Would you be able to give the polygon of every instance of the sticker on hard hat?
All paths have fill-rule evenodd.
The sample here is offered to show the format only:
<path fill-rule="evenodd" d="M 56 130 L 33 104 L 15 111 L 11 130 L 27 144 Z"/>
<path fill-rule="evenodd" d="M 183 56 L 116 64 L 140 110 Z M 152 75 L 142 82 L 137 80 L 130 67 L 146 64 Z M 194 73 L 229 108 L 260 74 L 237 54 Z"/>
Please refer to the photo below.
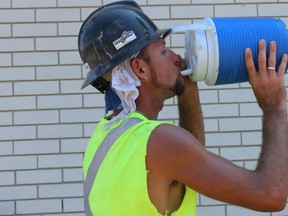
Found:
<path fill-rule="evenodd" d="M 117 50 L 118 50 L 124 46 L 137 38 L 133 31 L 124 31 L 121 36 L 121 37 L 114 41 L 113 44 Z"/>
<path fill-rule="evenodd" d="M 90 67 L 89 67 L 88 63 L 85 63 L 82 67 L 82 69 L 84 73 L 88 73 L 90 71 Z"/>

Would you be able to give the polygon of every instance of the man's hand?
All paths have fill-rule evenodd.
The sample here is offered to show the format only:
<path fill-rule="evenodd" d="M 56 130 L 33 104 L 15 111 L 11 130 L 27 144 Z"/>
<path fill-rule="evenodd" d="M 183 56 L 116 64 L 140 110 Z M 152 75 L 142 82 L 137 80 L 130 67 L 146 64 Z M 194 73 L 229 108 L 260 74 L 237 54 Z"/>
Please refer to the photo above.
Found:
<path fill-rule="evenodd" d="M 258 68 L 257 72 L 252 58 L 252 52 L 248 47 L 245 51 L 246 66 L 249 74 L 249 80 L 259 105 L 263 111 L 270 111 L 280 107 L 285 108 L 287 103 L 286 94 L 285 82 L 284 75 L 286 70 L 287 60 L 287 55 L 285 54 L 283 55 L 277 74 L 275 70 L 276 64 L 276 42 L 270 42 L 270 46 L 268 62 L 266 59 L 266 43 L 263 39 L 259 43 Z"/>

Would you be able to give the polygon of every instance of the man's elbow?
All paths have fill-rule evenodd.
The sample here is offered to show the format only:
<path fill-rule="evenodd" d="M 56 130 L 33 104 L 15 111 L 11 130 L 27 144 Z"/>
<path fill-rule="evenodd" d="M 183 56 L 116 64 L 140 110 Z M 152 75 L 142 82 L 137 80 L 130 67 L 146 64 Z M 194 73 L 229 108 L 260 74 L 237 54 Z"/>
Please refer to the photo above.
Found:
<path fill-rule="evenodd" d="M 262 211 L 269 212 L 274 212 L 281 211 L 286 207 L 287 201 L 287 191 L 273 190 L 275 191 L 270 191 L 269 194 L 267 194 L 262 203 Z"/>

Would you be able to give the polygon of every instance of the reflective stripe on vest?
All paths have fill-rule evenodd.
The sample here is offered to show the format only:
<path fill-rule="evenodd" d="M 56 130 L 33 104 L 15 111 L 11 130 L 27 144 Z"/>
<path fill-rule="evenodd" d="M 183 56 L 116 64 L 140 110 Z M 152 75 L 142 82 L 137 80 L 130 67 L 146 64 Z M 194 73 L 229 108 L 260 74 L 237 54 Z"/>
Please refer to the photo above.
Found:
<path fill-rule="evenodd" d="M 87 216 L 91 216 L 93 215 L 90 208 L 88 198 L 91 190 L 98 171 L 101 164 L 104 159 L 105 156 L 115 141 L 126 131 L 133 126 L 142 121 L 141 119 L 135 117 L 133 118 L 125 118 L 121 125 L 111 130 L 108 134 L 104 139 L 97 150 L 90 165 L 89 166 L 87 173 L 86 179 L 84 182 L 84 204 L 85 212 Z"/>

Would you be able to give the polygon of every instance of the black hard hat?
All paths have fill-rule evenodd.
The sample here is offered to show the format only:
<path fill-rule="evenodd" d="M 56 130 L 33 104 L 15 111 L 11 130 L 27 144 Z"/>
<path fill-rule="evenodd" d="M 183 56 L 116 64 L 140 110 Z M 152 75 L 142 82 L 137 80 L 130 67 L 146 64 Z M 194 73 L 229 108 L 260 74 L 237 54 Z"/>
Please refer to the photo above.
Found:
<path fill-rule="evenodd" d="M 81 26 L 78 38 L 78 46 L 80 55 L 83 63 L 89 66 L 88 72 L 81 89 L 84 88 L 90 84 L 102 92 L 104 92 L 108 83 L 102 76 L 113 69 L 117 65 L 129 58 L 143 48 L 158 38 L 169 33 L 170 29 L 159 30 L 153 22 L 143 12 L 137 3 L 133 1 L 118 1 L 101 7 L 91 13 Z"/>

